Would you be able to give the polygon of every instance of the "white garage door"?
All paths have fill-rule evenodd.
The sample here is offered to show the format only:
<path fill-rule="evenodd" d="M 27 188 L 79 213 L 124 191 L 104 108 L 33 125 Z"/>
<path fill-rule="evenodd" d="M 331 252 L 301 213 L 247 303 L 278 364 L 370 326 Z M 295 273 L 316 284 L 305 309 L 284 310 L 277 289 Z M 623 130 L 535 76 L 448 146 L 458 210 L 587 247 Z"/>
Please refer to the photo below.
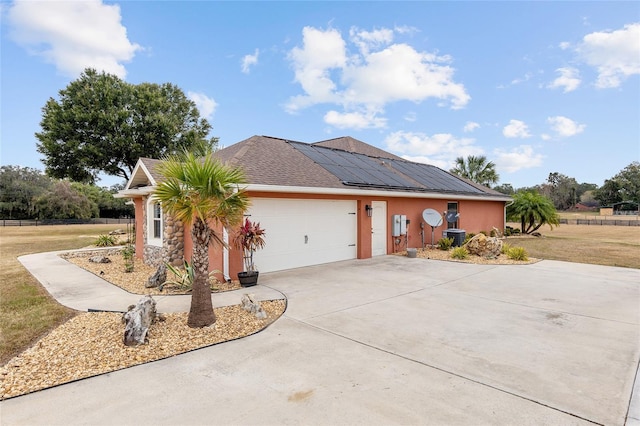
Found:
<path fill-rule="evenodd" d="M 266 232 L 266 246 L 254 254 L 254 260 L 257 270 L 264 272 L 275 271 L 356 258 L 357 219 L 355 201 L 330 200 L 270 199 L 254 198 L 249 212 L 251 221 L 260 222 L 261 226 Z"/>

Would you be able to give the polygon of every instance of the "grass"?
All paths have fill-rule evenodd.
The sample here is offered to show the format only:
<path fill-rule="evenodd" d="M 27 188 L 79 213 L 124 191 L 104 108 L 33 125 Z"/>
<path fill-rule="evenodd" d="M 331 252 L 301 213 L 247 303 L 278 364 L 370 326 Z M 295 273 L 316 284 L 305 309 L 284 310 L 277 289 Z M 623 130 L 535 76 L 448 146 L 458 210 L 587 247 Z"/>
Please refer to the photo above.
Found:
<path fill-rule="evenodd" d="M 97 236 L 122 227 L 117 225 L 73 225 L 13 227 L 0 227 L 0 365 L 4 364 L 12 357 L 27 348 L 40 337 L 61 323 L 75 315 L 75 311 L 58 304 L 35 279 L 22 266 L 17 259 L 20 255 L 48 251 L 75 249 L 93 244 Z"/>
<path fill-rule="evenodd" d="M 640 227 L 617 226 L 561 225 L 551 230 L 547 226 L 538 230 L 543 234 L 544 238 L 525 236 L 508 238 L 508 243 L 512 246 L 519 246 L 525 248 L 530 257 L 609 266 L 620 266 L 640 269 Z M 520 228 L 518 224 L 509 224 L 511 226 Z"/>

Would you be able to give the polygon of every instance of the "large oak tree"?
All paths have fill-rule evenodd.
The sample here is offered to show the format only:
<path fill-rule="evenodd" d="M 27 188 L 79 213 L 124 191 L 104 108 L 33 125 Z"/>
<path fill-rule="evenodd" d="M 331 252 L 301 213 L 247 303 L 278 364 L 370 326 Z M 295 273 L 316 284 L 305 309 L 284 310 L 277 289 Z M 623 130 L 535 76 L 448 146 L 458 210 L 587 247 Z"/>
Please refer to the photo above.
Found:
<path fill-rule="evenodd" d="M 159 158 L 187 149 L 201 149 L 202 140 L 212 148 L 217 142 L 216 138 L 206 139 L 212 127 L 205 119 L 201 118 L 194 102 L 188 99 L 180 88 L 170 83 L 159 84 L 143 83 L 136 85 L 126 82 L 113 75 L 87 68 L 81 76 L 59 92 L 59 99 L 50 98 L 44 106 L 40 132 L 35 134 L 38 140 L 38 151 L 43 154 L 47 174 L 56 178 L 68 178 L 75 181 L 93 183 L 99 172 L 128 179 L 139 157 Z"/>

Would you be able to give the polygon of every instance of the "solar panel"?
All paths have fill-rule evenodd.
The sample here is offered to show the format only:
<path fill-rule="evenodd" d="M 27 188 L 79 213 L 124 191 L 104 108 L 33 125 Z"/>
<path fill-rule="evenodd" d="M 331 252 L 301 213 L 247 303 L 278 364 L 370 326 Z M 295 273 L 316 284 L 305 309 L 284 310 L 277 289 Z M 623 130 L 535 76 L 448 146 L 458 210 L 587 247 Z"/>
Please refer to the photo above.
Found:
<path fill-rule="evenodd" d="M 427 188 L 432 190 L 443 191 L 475 193 L 483 193 L 483 191 L 464 181 L 434 166 L 418 163 L 414 163 L 406 161 L 390 160 L 388 162 L 391 167 L 408 176 Z"/>
<path fill-rule="evenodd" d="M 339 150 L 297 142 L 289 142 L 289 144 L 342 181 L 346 185 L 419 191 L 482 193 L 482 191 L 467 183 L 431 165 L 388 159 L 379 159 L 362 154 Z"/>

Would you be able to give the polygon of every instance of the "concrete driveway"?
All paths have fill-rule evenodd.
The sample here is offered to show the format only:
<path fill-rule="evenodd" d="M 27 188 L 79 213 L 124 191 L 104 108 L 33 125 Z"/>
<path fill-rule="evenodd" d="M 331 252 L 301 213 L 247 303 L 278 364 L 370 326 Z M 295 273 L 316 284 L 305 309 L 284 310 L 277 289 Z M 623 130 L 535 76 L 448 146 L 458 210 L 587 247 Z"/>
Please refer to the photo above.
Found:
<path fill-rule="evenodd" d="M 290 302 L 283 318 L 255 336 L 1 402 L 1 424 L 444 424 L 626 424 L 640 424 L 640 408 L 636 392 L 630 412 L 629 407 L 640 355 L 640 274 L 638 270 L 546 261 L 532 265 L 506 266 L 475 265 L 388 256 L 261 275 L 261 284 L 281 290 Z"/>

